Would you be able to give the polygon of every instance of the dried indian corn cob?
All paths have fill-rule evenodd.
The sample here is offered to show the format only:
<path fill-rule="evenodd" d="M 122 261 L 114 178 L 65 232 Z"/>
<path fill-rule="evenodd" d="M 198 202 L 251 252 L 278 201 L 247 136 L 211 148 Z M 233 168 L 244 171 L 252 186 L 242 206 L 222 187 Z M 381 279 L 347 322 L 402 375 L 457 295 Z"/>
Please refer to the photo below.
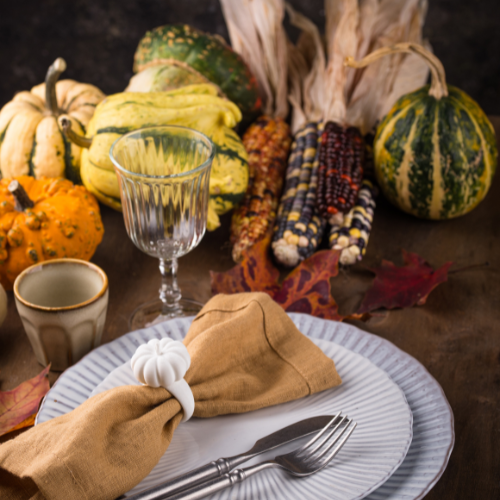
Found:
<path fill-rule="evenodd" d="M 375 207 L 375 203 L 376 189 L 370 180 L 364 179 L 362 183 L 356 203 L 349 213 L 344 216 L 342 221 L 337 217 L 336 223 L 331 225 L 329 239 L 329 246 L 333 249 L 341 250 L 340 263 L 344 265 L 351 265 L 360 260 L 365 253 L 372 226 Z"/>
<path fill-rule="evenodd" d="M 359 131 L 354 127 L 343 127 L 336 123 L 329 121 L 325 125 L 321 138 L 321 142 L 319 154 L 319 167 L 316 203 L 321 216 L 328 219 L 338 213 L 348 213 L 356 201 L 363 176 L 364 141 Z"/>
<path fill-rule="evenodd" d="M 312 122 L 305 125 L 295 136 L 286 174 L 286 182 L 284 192 L 280 204 L 274 230 L 272 247 L 276 260 L 287 267 L 293 267 L 313 253 L 320 243 L 326 223 L 319 215 L 316 208 L 316 194 L 319 162 L 318 147 L 323 125 Z"/>
<path fill-rule="evenodd" d="M 284 174 L 291 143 L 291 139 L 289 127 L 282 119 L 262 116 L 249 127 L 243 138 L 243 143 L 248 153 L 249 159 L 249 181 L 245 197 L 233 214 L 231 225 L 232 258 L 236 263 L 241 260 L 242 252 L 264 237 L 269 227 L 273 226 L 276 215 L 276 211 L 282 187 Z"/>

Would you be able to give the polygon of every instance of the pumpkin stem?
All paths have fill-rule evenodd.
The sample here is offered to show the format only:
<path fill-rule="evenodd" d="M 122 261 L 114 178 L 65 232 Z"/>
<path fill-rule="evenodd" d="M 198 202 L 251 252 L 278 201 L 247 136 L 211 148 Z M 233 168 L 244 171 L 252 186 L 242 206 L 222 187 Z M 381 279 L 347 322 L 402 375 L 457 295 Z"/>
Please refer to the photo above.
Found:
<path fill-rule="evenodd" d="M 352 56 L 347 57 L 344 63 L 347 66 L 355 68 L 362 68 L 368 65 L 386 55 L 404 52 L 417 54 L 424 59 L 429 66 L 432 76 L 429 94 L 438 100 L 448 95 L 444 68 L 441 62 L 436 56 L 419 44 L 410 42 L 404 42 L 389 46 L 383 47 L 373 52 L 357 62 Z"/>
<path fill-rule="evenodd" d="M 13 195 L 16 201 L 16 210 L 21 212 L 25 210 L 34 206 L 34 202 L 30 199 L 27 193 L 21 184 L 16 180 L 12 180 L 9 185 L 8 189 Z"/>
<path fill-rule="evenodd" d="M 61 74 L 65 71 L 66 67 L 66 61 L 62 58 L 57 58 L 54 62 L 49 68 L 46 75 L 45 84 L 45 93 L 46 91 L 45 103 L 46 109 L 51 112 L 55 116 L 59 116 L 59 110 L 57 102 L 56 88 L 56 84 Z"/>
<path fill-rule="evenodd" d="M 66 137 L 72 142 L 78 146 L 86 149 L 90 148 L 92 143 L 92 139 L 82 136 L 78 134 L 72 129 L 72 125 L 71 120 L 64 116 L 61 116 L 58 121 Z"/>

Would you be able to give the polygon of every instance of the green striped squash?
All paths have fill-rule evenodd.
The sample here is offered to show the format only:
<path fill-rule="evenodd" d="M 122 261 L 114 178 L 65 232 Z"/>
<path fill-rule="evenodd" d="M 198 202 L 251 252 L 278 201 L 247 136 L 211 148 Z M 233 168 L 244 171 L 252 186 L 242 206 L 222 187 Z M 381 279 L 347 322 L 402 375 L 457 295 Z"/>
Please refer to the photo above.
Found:
<path fill-rule="evenodd" d="M 491 184 L 497 163 L 497 151 L 495 135 L 492 125 L 477 103 L 457 87 L 447 86 L 449 94 L 439 99 L 429 95 L 429 85 L 400 98 L 378 127 L 374 145 L 374 153 L 377 179 L 384 193 L 391 202 L 403 210 L 418 217 L 430 219 L 448 219 L 462 215 L 473 209 L 485 196 Z"/>
<path fill-rule="evenodd" d="M 385 195 L 391 202 L 404 211 L 424 219 L 447 219 L 460 216 L 472 210 L 486 196 L 496 169 L 498 154 L 493 126 L 477 103 L 461 90 L 446 83 L 445 70 L 440 60 L 422 45 L 411 42 L 402 42 L 394 45 L 382 47 L 358 61 L 351 57 L 346 58 L 345 65 L 355 68 L 362 68 L 387 55 L 402 53 L 414 54 L 424 59 L 431 71 L 431 84 L 401 97 L 378 126 L 374 142 L 374 157 L 376 177 Z"/>
<path fill-rule="evenodd" d="M 240 55 L 233 51 L 220 36 L 205 33 L 187 25 L 174 24 L 159 27 L 147 32 L 138 45 L 134 58 L 134 73 L 141 73 L 133 77 L 127 90 L 152 92 L 171 89 L 184 85 L 209 82 L 216 84 L 223 95 L 236 104 L 245 116 L 257 114 L 261 105 L 256 79 Z"/>

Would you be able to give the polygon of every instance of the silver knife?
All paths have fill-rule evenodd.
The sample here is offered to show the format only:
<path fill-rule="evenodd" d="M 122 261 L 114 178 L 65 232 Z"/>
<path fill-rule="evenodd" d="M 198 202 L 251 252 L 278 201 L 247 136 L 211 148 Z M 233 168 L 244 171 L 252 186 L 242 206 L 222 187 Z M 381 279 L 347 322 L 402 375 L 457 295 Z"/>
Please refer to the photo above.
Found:
<path fill-rule="evenodd" d="M 158 500 L 165 499 L 169 496 L 204 482 L 215 479 L 224 474 L 229 472 L 235 467 L 260 454 L 309 435 L 322 429 L 334 417 L 328 415 L 313 417 L 297 422 L 258 440 L 251 449 L 244 453 L 227 458 L 220 458 L 169 481 L 140 492 L 132 496 L 120 497 L 129 500 Z"/>

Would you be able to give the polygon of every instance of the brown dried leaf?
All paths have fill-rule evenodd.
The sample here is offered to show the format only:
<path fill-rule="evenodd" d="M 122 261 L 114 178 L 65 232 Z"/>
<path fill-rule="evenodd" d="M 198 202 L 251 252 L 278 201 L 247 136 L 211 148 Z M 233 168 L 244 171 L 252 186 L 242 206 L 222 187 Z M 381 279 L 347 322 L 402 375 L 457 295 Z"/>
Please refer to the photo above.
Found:
<path fill-rule="evenodd" d="M 341 321 L 343 317 L 338 313 L 338 306 L 332 296 L 330 289 L 330 279 L 338 274 L 339 251 L 324 250 L 315 253 L 309 258 L 305 260 L 287 276 L 283 282 L 280 290 L 275 294 L 274 299 L 288 312 L 297 312 L 310 314 L 322 318 Z"/>
<path fill-rule="evenodd" d="M 210 272 L 212 290 L 212 294 L 223 293 L 227 294 L 259 291 L 267 293 L 288 312 L 301 312 L 328 319 L 339 320 L 345 319 L 338 312 L 338 307 L 330 292 L 330 286 L 329 279 L 338 274 L 338 261 L 340 253 L 336 251 L 328 250 L 318 252 L 304 261 L 287 276 L 280 287 L 278 283 L 279 272 L 273 265 L 269 256 L 269 251 L 271 235 L 267 235 L 266 240 L 262 240 L 243 253 L 243 258 L 242 262 L 230 270 L 222 273 Z"/>
<path fill-rule="evenodd" d="M 241 253 L 243 257 L 240 264 L 225 272 L 218 272 L 210 271 L 211 281 L 211 289 L 213 294 L 223 293 L 227 294 L 256 291 L 261 291 L 273 296 L 279 288 L 278 282 L 279 276 L 279 272 L 274 266 L 269 256 L 269 248 L 272 235 L 268 234 L 265 238 L 259 241 L 247 250 Z"/>

